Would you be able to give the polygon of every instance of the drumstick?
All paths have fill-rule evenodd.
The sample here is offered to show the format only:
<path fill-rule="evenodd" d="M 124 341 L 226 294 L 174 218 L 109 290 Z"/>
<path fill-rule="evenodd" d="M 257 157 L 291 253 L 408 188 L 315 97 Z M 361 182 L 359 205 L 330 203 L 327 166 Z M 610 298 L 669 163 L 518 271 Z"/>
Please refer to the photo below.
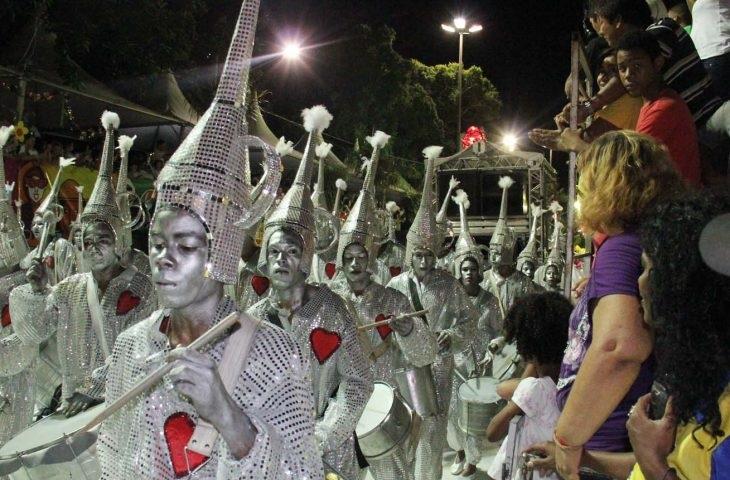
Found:
<path fill-rule="evenodd" d="M 474 394 L 479 395 L 479 394 L 480 393 L 475 390 L 468 384 L 468 380 L 457 370 L 459 369 L 454 368 L 454 373 L 466 384 L 467 388 L 473 392 Z"/>
<path fill-rule="evenodd" d="M 426 309 L 415 312 L 402 314 L 396 317 L 390 318 L 380 321 L 360 326 L 358 328 L 360 331 L 387 324 L 393 321 L 412 317 L 424 315 L 430 311 L 430 309 Z"/>
<path fill-rule="evenodd" d="M 154 385 L 173 368 L 173 363 L 169 362 L 161 366 L 139 382 L 123 395 L 109 405 L 77 432 L 81 433 L 87 432 L 108 418 L 137 396 Z M 191 349 L 198 349 L 211 343 L 220 336 L 227 330 L 239 322 L 239 312 L 233 312 L 188 345 L 186 348 Z"/>

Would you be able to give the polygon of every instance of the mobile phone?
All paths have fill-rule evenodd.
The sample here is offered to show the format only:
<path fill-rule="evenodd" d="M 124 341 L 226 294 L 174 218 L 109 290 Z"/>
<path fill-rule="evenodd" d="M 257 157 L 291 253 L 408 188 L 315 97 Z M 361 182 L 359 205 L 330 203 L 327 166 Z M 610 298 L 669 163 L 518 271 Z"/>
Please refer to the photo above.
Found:
<path fill-rule="evenodd" d="M 660 382 L 655 380 L 652 385 L 651 392 L 651 400 L 649 416 L 653 420 L 658 420 L 662 418 L 664 414 L 669 395 L 666 387 Z"/>

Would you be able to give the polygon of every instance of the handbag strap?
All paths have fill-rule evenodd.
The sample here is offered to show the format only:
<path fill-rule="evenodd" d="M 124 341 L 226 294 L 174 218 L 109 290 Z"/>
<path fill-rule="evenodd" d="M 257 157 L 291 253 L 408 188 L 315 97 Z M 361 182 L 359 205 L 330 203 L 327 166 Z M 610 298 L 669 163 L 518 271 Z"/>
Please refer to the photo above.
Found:
<path fill-rule="evenodd" d="M 232 393 L 239 375 L 244 369 L 257 331 L 260 325 L 260 320 L 239 312 L 240 327 L 231 335 L 218 368 L 221 379 L 227 392 Z M 219 432 L 210 424 L 201 419 L 197 423 L 194 432 L 187 445 L 187 449 L 208 457 L 212 454 Z"/>

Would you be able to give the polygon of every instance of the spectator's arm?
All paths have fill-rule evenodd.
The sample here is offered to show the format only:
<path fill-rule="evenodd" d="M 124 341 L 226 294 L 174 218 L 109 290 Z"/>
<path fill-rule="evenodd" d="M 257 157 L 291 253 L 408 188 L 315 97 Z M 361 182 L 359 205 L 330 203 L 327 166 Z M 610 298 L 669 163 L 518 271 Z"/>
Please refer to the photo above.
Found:
<path fill-rule="evenodd" d="M 510 421 L 514 417 L 523 413 L 521 409 L 512 401 L 510 400 L 492 419 L 488 425 L 486 434 L 488 442 L 496 442 L 502 440 L 508 433 Z"/>
<path fill-rule="evenodd" d="M 636 458 L 632 452 L 619 453 L 615 452 L 591 451 L 585 451 L 582 458 L 582 466 L 586 467 L 609 476 L 620 479 L 629 478 L 632 470 L 636 462 Z"/>

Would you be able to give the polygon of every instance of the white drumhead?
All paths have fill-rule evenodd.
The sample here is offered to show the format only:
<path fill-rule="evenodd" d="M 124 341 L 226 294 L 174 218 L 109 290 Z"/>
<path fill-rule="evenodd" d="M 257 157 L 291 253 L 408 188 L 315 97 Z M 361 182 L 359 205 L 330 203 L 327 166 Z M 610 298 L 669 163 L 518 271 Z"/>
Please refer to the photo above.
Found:
<path fill-rule="evenodd" d="M 489 404 L 497 402 L 501 399 L 495 390 L 499 382 L 495 379 L 491 377 L 478 377 L 470 379 L 459 387 L 458 394 L 460 399 L 474 403 Z"/>
<path fill-rule="evenodd" d="M 103 403 L 70 418 L 67 418 L 61 414 L 55 414 L 45 418 L 33 424 L 7 442 L 0 450 L 0 457 L 4 457 L 11 456 L 17 452 L 26 451 L 38 446 L 52 443 L 59 440 L 63 439 L 64 435 L 70 435 L 74 433 L 84 426 L 96 416 L 99 412 L 105 408 L 105 404 Z"/>
<path fill-rule="evenodd" d="M 362 436 L 372 431 L 380 425 L 387 416 L 393 406 L 394 396 L 393 388 L 387 384 L 382 382 L 375 382 L 373 391 L 357 424 L 355 430 L 357 436 Z"/>

